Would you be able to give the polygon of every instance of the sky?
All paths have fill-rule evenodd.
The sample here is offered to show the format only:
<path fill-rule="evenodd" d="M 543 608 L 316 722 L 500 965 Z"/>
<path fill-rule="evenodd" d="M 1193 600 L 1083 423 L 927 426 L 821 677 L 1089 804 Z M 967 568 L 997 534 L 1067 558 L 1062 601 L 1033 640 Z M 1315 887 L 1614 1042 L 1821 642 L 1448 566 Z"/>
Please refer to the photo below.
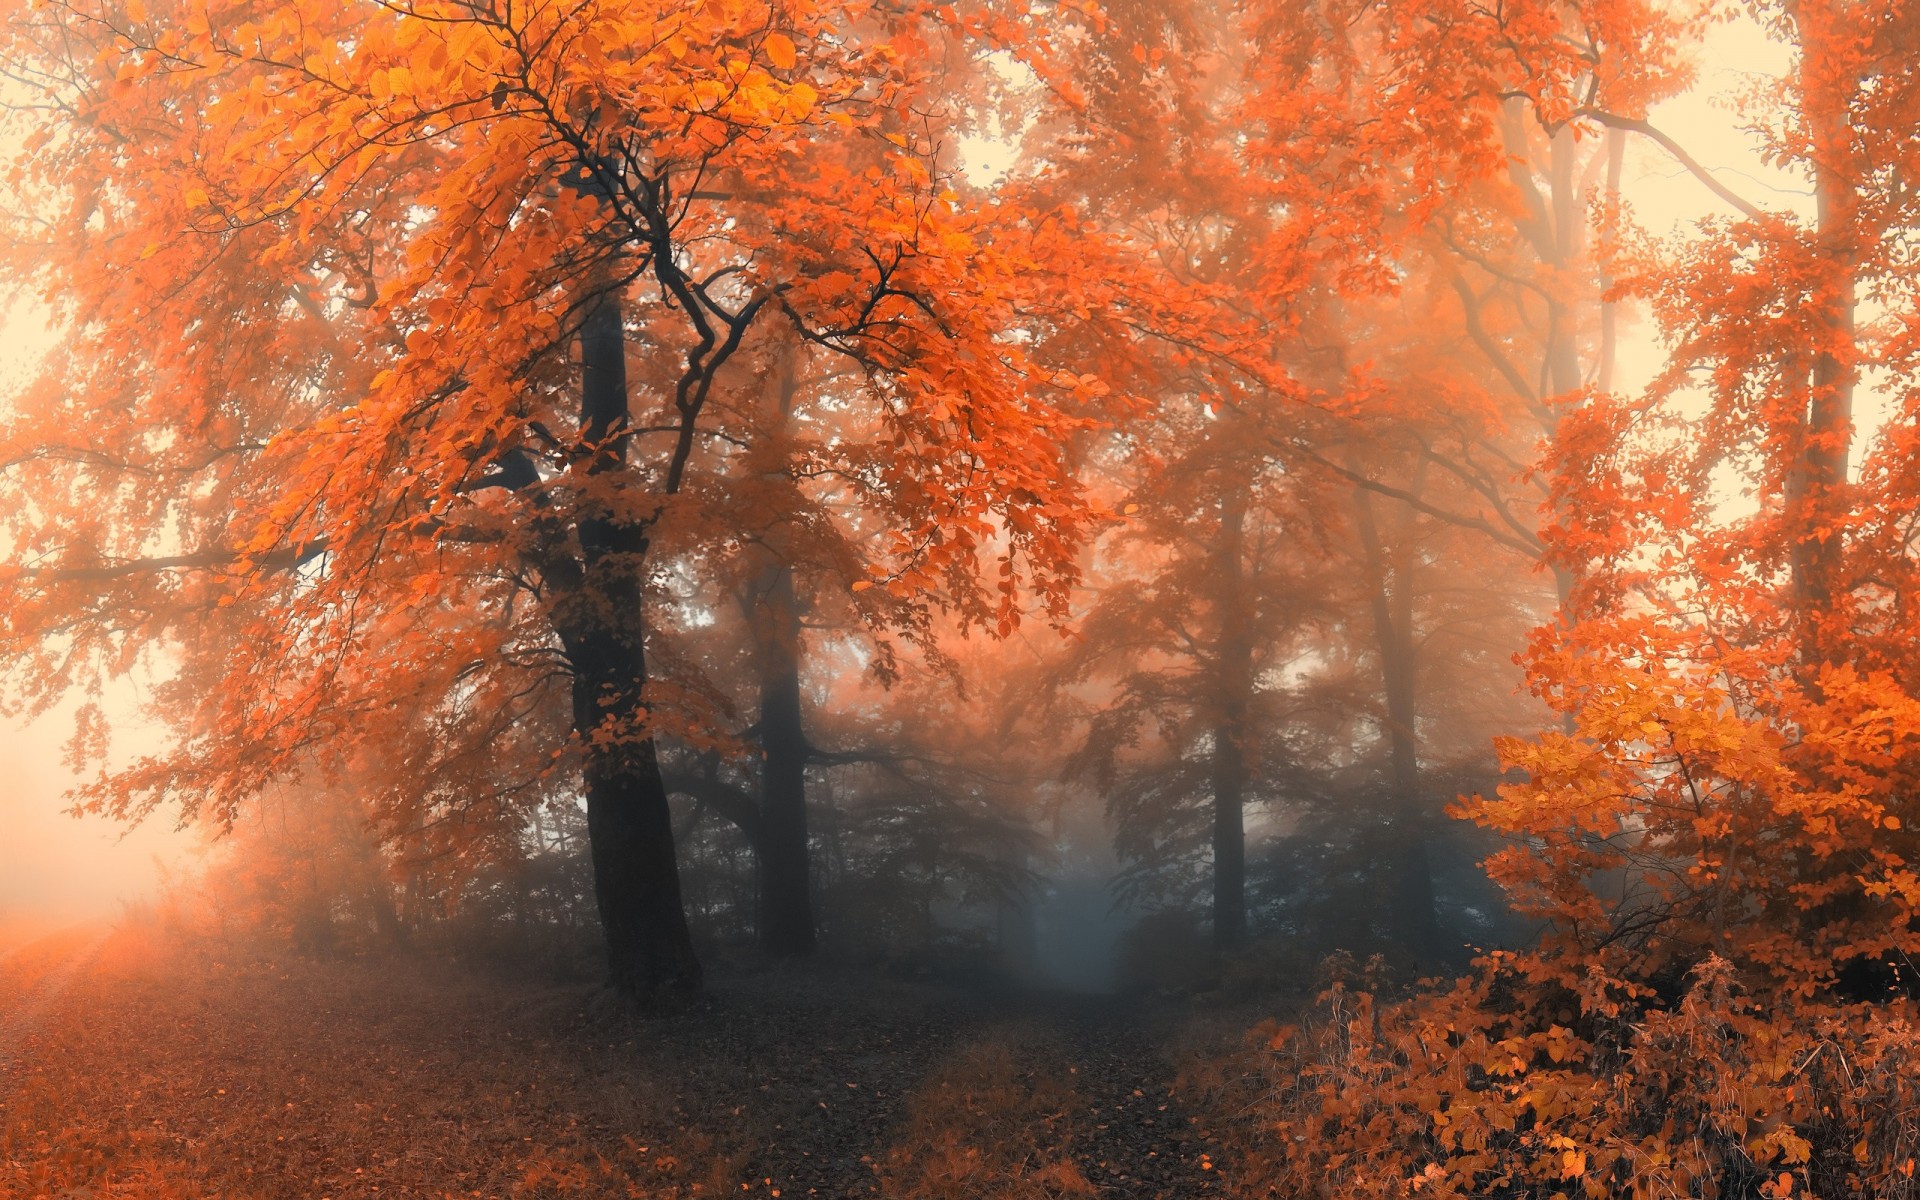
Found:
<path fill-rule="evenodd" d="M 172 820 L 162 814 L 132 830 L 100 817 L 76 818 L 66 813 L 64 794 L 78 779 L 62 760 L 60 748 L 66 737 L 69 713 L 57 713 L 31 725 L 11 721 L 0 728 L 0 912 L 25 912 L 55 920 L 117 915 L 127 904 L 153 897 L 169 877 L 179 877 L 193 868 L 201 842 L 197 835 L 172 829 Z"/>
<path fill-rule="evenodd" d="M 1684 95 L 1656 106 L 1648 113 L 1649 123 L 1674 139 L 1731 191 L 1762 208 L 1812 211 L 1812 195 L 1806 184 L 1763 163 L 1751 136 L 1741 128 L 1748 120 L 1741 99 L 1756 87 L 1780 78 L 1790 65 L 1787 48 L 1770 40 L 1759 24 L 1744 18 L 1712 29 L 1697 60 L 1697 85 Z M 1684 234 L 1703 218 L 1730 215 L 1734 212 L 1664 150 L 1643 137 L 1631 137 L 1623 170 L 1622 193 L 1631 199 L 1635 217 L 1649 232 L 1667 236 Z M 1624 331 L 1619 350 L 1616 387 L 1629 392 L 1648 383 L 1663 365 L 1663 351 L 1655 331 L 1639 321 Z"/>
<path fill-rule="evenodd" d="M 0 911 L 23 908 L 51 916 L 111 915 L 123 904 L 152 894 L 167 879 L 192 870 L 203 842 L 199 835 L 177 830 L 164 812 L 130 831 L 103 819 L 67 816 L 65 793 L 78 782 L 60 753 L 72 721 L 70 707 L 31 723 L 0 720 Z M 1750 22 L 1740 21 L 1714 30 L 1700 58 L 1698 89 L 1655 109 L 1650 118 L 1736 191 L 1769 208 L 1812 203 L 1804 186 L 1765 167 L 1742 132 L 1738 96 L 1785 69 L 1787 54 Z M 1630 144 L 1624 183 L 1642 223 L 1657 232 L 1682 231 L 1703 217 L 1726 211 L 1723 205 L 1664 152 L 1638 138 Z M 0 399 L 10 392 L 37 360 L 48 336 L 29 305 L 0 314 Z M 1649 379 L 1660 368 L 1661 350 L 1650 330 L 1640 323 L 1625 330 L 1619 361 L 1619 385 L 1629 389 Z M 117 723 L 115 755 L 136 754 L 155 735 L 139 728 L 137 692 L 130 686 L 108 700 Z M 984 181 L 999 175 L 1010 150 L 985 138 L 968 143 L 968 173 Z"/>

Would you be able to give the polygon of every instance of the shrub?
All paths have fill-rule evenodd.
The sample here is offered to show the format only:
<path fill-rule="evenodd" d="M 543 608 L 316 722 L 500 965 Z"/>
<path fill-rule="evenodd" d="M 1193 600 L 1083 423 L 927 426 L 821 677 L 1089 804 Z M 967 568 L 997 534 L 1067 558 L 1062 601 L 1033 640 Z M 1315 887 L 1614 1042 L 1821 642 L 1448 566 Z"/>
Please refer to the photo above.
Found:
<path fill-rule="evenodd" d="M 1920 1040 L 1908 1003 L 1843 1005 L 1790 998 L 1764 1012 L 1726 960 L 1709 957 L 1674 1001 L 1594 967 L 1572 987 L 1538 959 L 1501 953 L 1478 959 L 1474 973 L 1447 988 L 1388 1004 L 1336 980 L 1301 1023 L 1260 1029 L 1248 1069 L 1220 1101 L 1226 1115 L 1238 1108 L 1245 1146 L 1244 1194 L 1354 1197 L 1799 1197 L 1920 1196 L 1914 1176 L 1920 1143 Z"/>

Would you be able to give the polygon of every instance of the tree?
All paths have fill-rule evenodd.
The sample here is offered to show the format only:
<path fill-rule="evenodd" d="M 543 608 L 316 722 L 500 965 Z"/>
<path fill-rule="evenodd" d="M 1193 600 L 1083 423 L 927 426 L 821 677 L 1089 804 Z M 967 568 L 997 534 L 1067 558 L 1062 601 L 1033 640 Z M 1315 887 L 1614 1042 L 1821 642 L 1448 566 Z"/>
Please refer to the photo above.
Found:
<path fill-rule="evenodd" d="M 704 634 L 680 659 L 702 674 L 754 717 L 738 738 L 758 754 L 742 788 L 723 778 L 716 756 L 705 753 L 697 769 L 673 771 L 668 784 L 727 817 L 745 834 L 755 863 L 756 938 L 762 950 L 777 957 L 811 953 L 816 939 L 811 880 L 807 772 L 823 755 L 808 735 L 803 682 L 811 637 L 864 634 L 880 677 L 896 679 L 894 636 L 925 644 L 934 607 L 927 596 L 883 590 L 850 604 L 855 593 L 875 591 L 861 545 L 889 515 L 863 511 L 847 488 L 816 482 L 832 442 L 869 442 L 873 435 L 853 413 L 795 409 L 805 385 L 795 353 L 772 362 L 759 396 L 744 388 L 736 430 L 742 436 L 723 525 L 732 535 L 704 555 L 693 599 Z M 718 613 L 697 603 L 706 596 L 729 596 L 737 613 Z M 725 680 L 729 665 L 744 679 Z M 742 652 L 732 653 L 720 641 L 733 641 Z M 694 633 L 691 622 L 679 631 L 684 639 Z"/>
<path fill-rule="evenodd" d="M 1537 688 L 1568 715 L 1568 732 L 1505 746 L 1504 755 L 1528 779 L 1471 808 L 1477 820 L 1536 840 L 1499 863 L 1510 884 L 1557 927 L 1560 950 L 1609 955 L 1634 972 L 1670 978 L 1714 952 L 1790 991 L 1866 990 L 1909 979 L 1915 929 L 1909 782 L 1916 710 L 1909 614 L 1913 365 L 1904 337 L 1916 300 L 1898 250 L 1917 216 L 1901 184 L 1912 82 L 1902 10 L 1793 4 L 1760 13 L 1796 55 L 1761 129 L 1769 153 L 1812 183 L 1812 212 L 1770 211 L 1739 200 L 1740 215 L 1704 223 L 1696 238 L 1643 252 L 1630 286 L 1650 299 L 1673 346 L 1669 367 L 1647 396 L 1597 404 L 1579 414 L 1556 447 L 1557 553 L 1581 573 L 1568 630 L 1540 639 L 1529 665 Z M 1854 394 L 1865 371 L 1875 371 L 1892 410 L 1870 438 L 1855 428 Z M 1605 893 L 1585 886 L 1593 877 L 1617 882 Z"/>
<path fill-rule="evenodd" d="M 1525 469 L 1536 434 L 1548 437 L 1592 387 L 1609 387 L 1618 313 L 1598 299 L 1607 279 L 1606 255 L 1589 253 L 1593 193 L 1617 191 L 1621 140 L 1586 137 L 1596 124 L 1663 137 L 1643 120 L 1647 103 L 1679 87 L 1685 75 L 1677 50 L 1690 18 L 1636 4 L 1502 6 L 1332 4 L 1248 7 L 1243 18 L 1269 52 L 1250 62 L 1242 107 L 1249 132 L 1243 154 L 1269 211 L 1285 214 L 1257 243 L 1266 262 L 1289 257 L 1307 263 L 1283 298 L 1295 336 L 1274 346 L 1296 380 L 1336 421 L 1303 422 L 1278 405 L 1250 400 L 1282 460 L 1348 481 L 1358 491 L 1350 518 L 1366 599 L 1389 777 L 1392 883 L 1402 941 L 1430 945 L 1435 935 L 1431 841 L 1437 807 L 1422 783 L 1421 721 L 1443 707 L 1422 693 L 1442 646 L 1426 644 L 1436 613 L 1458 599 L 1423 595 L 1445 572 L 1424 570 L 1413 547 L 1448 525 L 1519 569 L 1545 557 L 1537 508 L 1547 497 Z"/>
<path fill-rule="evenodd" d="M 1057 333 L 1069 324 L 1099 325 L 1149 279 L 1075 222 L 948 189 L 939 155 L 941 64 L 949 44 L 1045 51 L 993 9 L 885 14 L 831 4 L 659 6 L 151 6 L 134 2 L 40 7 L 11 17 L 4 56 L 35 85 L 40 125 L 16 169 L 37 254 L 22 266 L 64 319 L 66 345 L 6 430 L 11 561 L 4 575 L 8 667 L 28 704 L 178 650 L 191 666 L 161 695 L 183 734 L 174 748 L 99 784 L 89 803 L 128 816 L 177 800 L 184 814 L 227 819 L 248 794 L 389 731 L 388 713 L 456 721 L 477 694 L 563 705 L 570 737 L 523 770 L 580 772 L 613 983 L 634 993 L 695 986 L 654 739 L 672 706 L 649 662 L 647 601 L 672 555 L 699 543 L 726 483 L 723 397 L 775 346 L 844 366 L 807 403 L 870 412 L 871 442 L 826 448 L 815 469 L 898 522 L 899 540 L 872 553 L 874 591 L 939 594 L 976 620 L 1011 627 L 1027 592 L 1058 610 L 1089 513 L 1060 450 L 1111 390 Z M 210 611 L 224 637 L 210 645 L 194 637 Z M 984 560 L 1008 586 L 982 586 Z M 385 665 L 414 687 L 391 691 Z"/>
<path fill-rule="evenodd" d="M 958 620 L 931 621 L 918 645 L 876 673 L 875 642 L 861 630 L 825 620 L 824 602 L 805 605 L 809 651 L 795 689 L 806 705 L 805 742 L 795 754 L 806 796 L 806 837 L 799 840 L 813 921 L 805 929 L 845 955 L 895 951 L 918 954 L 979 939 L 981 915 L 1019 908 L 1034 882 L 1033 767 L 1020 764 L 1038 756 L 999 725 L 1005 705 L 972 689 L 977 683 L 1005 678 L 1019 642 L 966 636 Z M 675 632 L 687 655 L 709 665 L 716 688 L 752 720 L 734 747 L 695 752 L 680 746 L 669 757 L 668 786 L 685 804 L 680 838 L 708 933 L 752 937 L 763 951 L 779 953 L 764 937 L 768 889 L 762 849 L 765 775 L 761 659 L 752 637 L 738 634 L 738 625 L 756 619 L 754 593 L 741 591 L 741 611 L 712 613 L 713 621 Z"/>
<path fill-rule="evenodd" d="M 1308 748 L 1330 707 L 1319 668 L 1335 618 L 1324 557 L 1306 521 L 1312 499 L 1301 480 L 1274 466 L 1246 436 L 1244 421 L 1196 401 L 1163 405 L 1162 419 L 1142 445 L 1124 439 L 1110 450 L 1112 474 L 1131 481 L 1124 525 L 1102 544 L 1086 619 L 1053 684 L 1078 695 L 1086 711 L 1084 740 L 1068 763 L 1069 772 L 1092 778 L 1107 797 L 1120 855 L 1130 870 L 1122 880 L 1122 898 L 1183 901 L 1196 883 L 1208 897 L 1216 947 L 1232 949 L 1246 938 L 1246 810 L 1298 798 L 1320 757 Z M 1162 458 L 1162 444 L 1180 448 Z"/>
<path fill-rule="evenodd" d="M 1733 210 L 1663 244 L 1642 236 L 1620 272 L 1625 292 L 1648 300 L 1670 345 L 1667 369 L 1642 396 L 1596 395 L 1563 417 L 1545 463 L 1552 499 L 1547 541 L 1569 584 L 1560 623 L 1539 630 L 1525 661 L 1535 688 L 1565 717 L 1562 727 L 1502 744 L 1510 782 L 1462 809 L 1510 841 L 1492 865 L 1517 901 L 1547 923 L 1548 936 L 1529 953 L 1490 955 L 1453 988 L 1380 1010 L 1336 987 L 1326 995 L 1336 1019 L 1276 1033 L 1272 1048 L 1289 1058 L 1257 1119 L 1278 1124 L 1275 1190 L 1330 1185 L 1354 1194 L 1403 1194 L 1409 1176 L 1439 1195 L 1511 1189 L 1619 1194 L 1897 1195 L 1913 1190 L 1911 1157 L 1894 1131 L 1905 1121 L 1915 932 L 1914 760 L 1919 730 L 1912 651 L 1916 292 L 1906 257 L 1917 216 L 1910 193 L 1916 25 L 1908 5 L 1794 3 L 1751 7 L 1793 59 L 1778 83 L 1754 91 L 1745 115 L 1770 161 L 1806 182 L 1808 201 L 1751 202 L 1716 184 Z"/>

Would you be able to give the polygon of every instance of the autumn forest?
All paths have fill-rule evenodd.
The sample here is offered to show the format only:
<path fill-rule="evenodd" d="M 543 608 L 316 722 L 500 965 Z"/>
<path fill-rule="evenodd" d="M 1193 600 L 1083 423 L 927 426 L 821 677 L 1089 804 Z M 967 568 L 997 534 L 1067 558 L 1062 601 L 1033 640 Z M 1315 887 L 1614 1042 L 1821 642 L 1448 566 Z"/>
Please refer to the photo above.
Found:
<path fill-rule="evenodd" d="M 190 864 L 87 912 L 0 876 L 0 1197 L 280 1200 L 661 1197 L 1920 1197 L 1920 183 L 1920 6 L 1885 0 L 6 0 L 0 11 L 0 280 L 19 365 L 0 394 L 0 717 L 59 745 L 70 786 L 36 789 L 16 763 L 7 808 L 175 837 Z"/>

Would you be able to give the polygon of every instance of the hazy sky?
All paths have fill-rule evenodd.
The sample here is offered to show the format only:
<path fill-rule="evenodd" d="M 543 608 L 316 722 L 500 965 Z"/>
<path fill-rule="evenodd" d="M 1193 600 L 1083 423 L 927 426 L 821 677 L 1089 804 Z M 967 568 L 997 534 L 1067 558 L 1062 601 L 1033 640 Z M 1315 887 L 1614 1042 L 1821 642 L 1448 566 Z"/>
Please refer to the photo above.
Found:
<path fill-rule="evenodd" d="M 1698 85 L 1684 96 L 1655 107 L 1648 117 L 1653 125 L 1682 145 L 1728 189 L 1762 208 L 1812 211 L 1812 197 L 1808 185 L 1763 163 L 1743 125 L 1747 123 L 1741 100 L 1754 88 L 1781 77 L 1790 63 L 1786 49 L 1772 42 L 1758 25 L 1745 18 L 1713 29 L 1697 62 Z M 1680 234 L 1704 217 L 1729 215 L 1733 212 L 1660 147 L 1643 138 L 1630 137 L 1621 190 L 1630 201 L 1637 221 L 1656 234 Z M 1619 354 L 1617 387 L 1627 391 L 1646 384 L 1662 365 L 1662 350 L 1652 330 L 1638 324 L 1624 332 Z"/>
<path fill-rule="evenodd" d="M 160 815 L 133 831 L 99 818 L 75 818 L 65 813 L 63 794 L 76 780 L 61 760 L 60 747 L 69 729 L 63 713 L 30 725 L 0 724 L 0 885 L 0 911 L 27 909 L 53 916 L 113 914 L 123 901 L 149 896 L 167 873 L 190 869 L 199 840 L 194 835 L 173 831 L 171 816 Z"/>

